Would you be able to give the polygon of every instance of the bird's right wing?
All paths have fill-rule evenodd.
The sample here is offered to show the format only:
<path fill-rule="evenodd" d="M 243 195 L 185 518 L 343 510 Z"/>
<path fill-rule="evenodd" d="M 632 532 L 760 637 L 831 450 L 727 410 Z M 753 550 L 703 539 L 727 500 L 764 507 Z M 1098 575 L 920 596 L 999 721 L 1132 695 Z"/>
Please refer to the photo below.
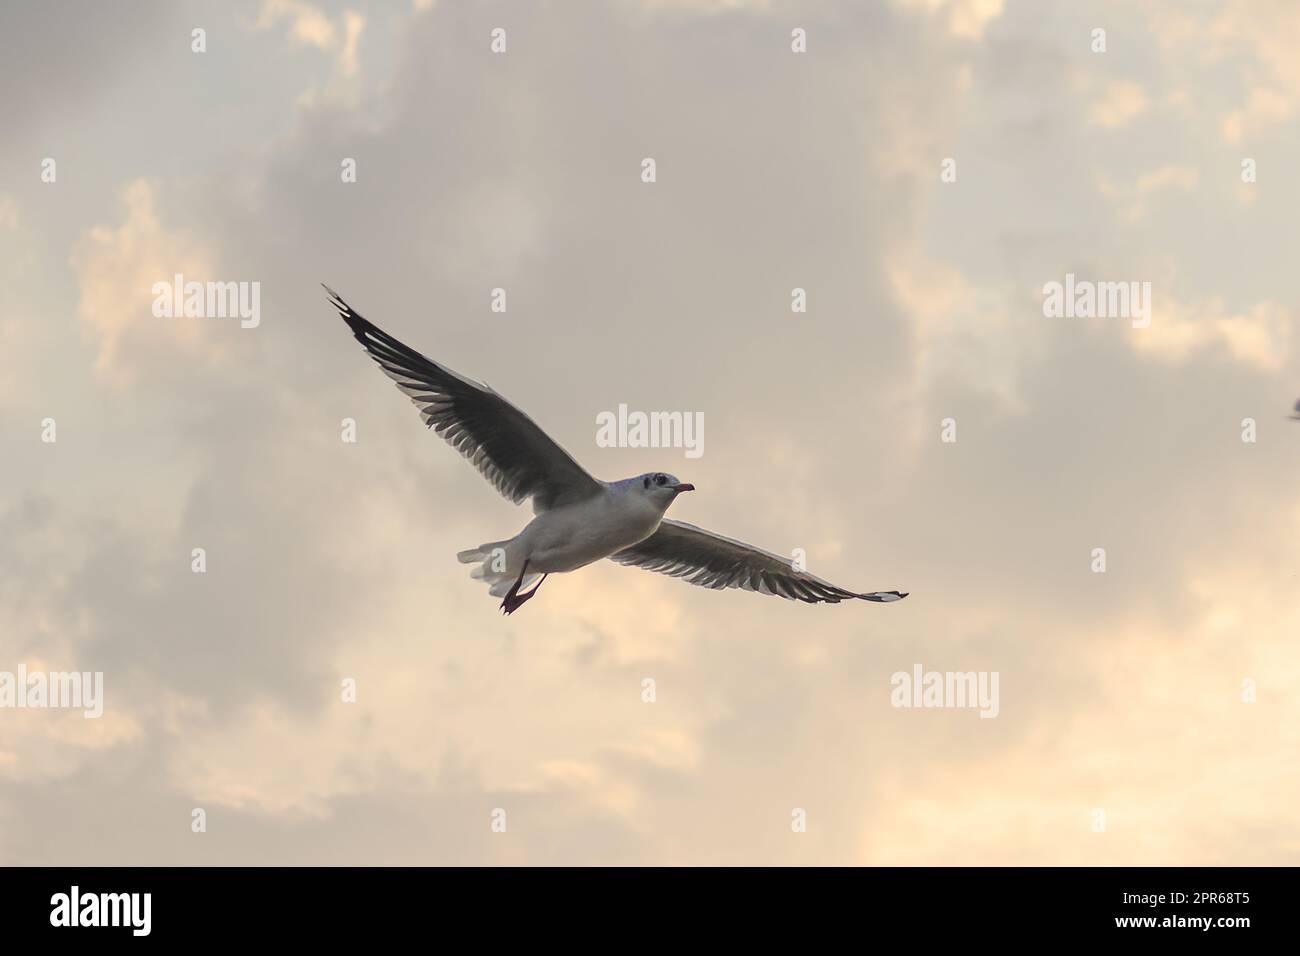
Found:
<path fill-rule="evenodd" d="M 791 561 L 761 549 L 679 521 L 663 518 L 657 531 L 646 539 L 611 556 L 616 562 L 683 578 L 692 584 L 716 589 L 739 588 L 811 603 L 837 603 L 843 600 L 858 599 L 881 603 L 896 601 L 908 596 L 905 592 L 891 591 L 859 593 L 840 588 L 805 571 L 795 570 Z"/>
<path fill-rule="evenodd" d="M 531 496 L 538 512 L 603 494 L 606 486 L 589 474 L 529 417 L 489 387 L 474 382 L 416 352 L 363 318 L 327 286 L 331 302 L 376 363 L 419 408 L 422 419 L 468 460 L 507 498 L 518 503 Z"/>

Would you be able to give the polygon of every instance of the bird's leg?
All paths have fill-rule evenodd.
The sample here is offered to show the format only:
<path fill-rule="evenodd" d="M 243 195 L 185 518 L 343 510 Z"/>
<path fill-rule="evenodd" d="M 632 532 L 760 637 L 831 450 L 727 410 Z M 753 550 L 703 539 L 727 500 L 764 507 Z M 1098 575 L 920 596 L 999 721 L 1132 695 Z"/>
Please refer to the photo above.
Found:
<path fill-rule="evenodd" d="M 509 614 L 513 612 L 516 608 L 515 599 L 519 588 L 526 573 L 528 561 L 525 559 L 518 577 L 505 596 L 500 606 L 504 613 Z"/>
<path fill-rule="evenodd" d="M 530 590 L 526 592 L 516 594 L 505 609 L 505 614 L 511 614 L 535 595 L 548 574 L 544 574 L 541 580 Z"/>
<path fill-rule="evenodd" d="M 526 560 L 516 581 L 502 601 L 501 608 L 505 614 L 510 615 L 534 595 L 549 574 L 545 573 L 540 581 L 530 590 L 520 595 L 518 590 L 526 574 L 527 564 Z"/>
<path fill-rule="evenodd" d="M 543 574 L 542 578 L 534 585 L 532 589 L 525 593 L 517 595 L 519 603 L 522 603 L 533 596 L 547 577 L 549 576 L 549 572 Z"/>

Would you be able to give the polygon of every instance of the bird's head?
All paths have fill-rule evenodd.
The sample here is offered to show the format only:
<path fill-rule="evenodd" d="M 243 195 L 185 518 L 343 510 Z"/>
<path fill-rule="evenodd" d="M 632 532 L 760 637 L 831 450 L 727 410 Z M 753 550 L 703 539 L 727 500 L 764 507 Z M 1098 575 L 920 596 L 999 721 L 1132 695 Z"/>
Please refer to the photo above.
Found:
<path fill-rule="evenodd" d="M 692 484 L 682 483 L 677 477 L 666 473 L 657 472 L 643 474 L 635 480 L 633 488 L 665 509 L 682 492 L 695 490 Z"/>

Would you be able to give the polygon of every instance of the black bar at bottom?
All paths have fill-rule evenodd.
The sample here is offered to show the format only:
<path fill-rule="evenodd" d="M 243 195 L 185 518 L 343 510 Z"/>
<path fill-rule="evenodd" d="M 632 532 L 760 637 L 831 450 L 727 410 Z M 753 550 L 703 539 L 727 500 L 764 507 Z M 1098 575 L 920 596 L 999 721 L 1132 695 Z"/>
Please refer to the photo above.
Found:
<path fill-rule="evenodd" d="M 797 940 L 847 932 L 861 942 L 881 942 L 896 934 L 925 945 L 942 941 L 1129 938 L 1143 942 L 1202 938 L 1224 944 L 1285 934 L 1296 925 L 1297 870 L 1286 868 L 1174 868 L 1102 869 L 1068 868 L 746 869 L 126 868 L 13 868 L 0 870 L 0 921 L 6 941 L 35 938 L 94 946 L 147 939 L 212 943 L 258 940 L 399 942 L 414 932 L 428 933 L 431 946 L 450 947 L 515 937 L 534 944 L 587 938 L 613 946 L 649 941 L 756 938 L 770 944 L 777 935 Z"/>

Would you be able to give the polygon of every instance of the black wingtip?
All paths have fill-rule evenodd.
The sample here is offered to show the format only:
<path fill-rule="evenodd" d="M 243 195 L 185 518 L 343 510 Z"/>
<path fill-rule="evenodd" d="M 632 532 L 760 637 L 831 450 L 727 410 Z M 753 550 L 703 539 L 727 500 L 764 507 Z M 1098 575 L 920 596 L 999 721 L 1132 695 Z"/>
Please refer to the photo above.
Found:
<path fill-rule="evenodd" d="M 894 590 L 889 591 L 882 591 L 856 595 L 858 598 L 876 603 L 891 603 L 906 598 L 910 592 L 901 592 Z"/>
<path fill-rule="evenodd" d="M 359 341 L 366 346 L 365 334 L 374 327 L 350 306 L 338 293 L 322 281 L 322 286 L 328 294 L 330 303 L 338 312 L 340 316 L 351 329 Z"/>
<path fill-rule="evenodd" d="M 336 291 L 323 282 L 320 282 L 322 288 L 326 291 L 330 304 L 343 313 L 347 308 L 346 304 Z"/>
<path fill-rule="evenodd" d="M 330 303 L 336 307 L 341 312 L 351 311 L 350 308 L 338 293 L 322 281 L 321 286 L 327 293 Z"/>

